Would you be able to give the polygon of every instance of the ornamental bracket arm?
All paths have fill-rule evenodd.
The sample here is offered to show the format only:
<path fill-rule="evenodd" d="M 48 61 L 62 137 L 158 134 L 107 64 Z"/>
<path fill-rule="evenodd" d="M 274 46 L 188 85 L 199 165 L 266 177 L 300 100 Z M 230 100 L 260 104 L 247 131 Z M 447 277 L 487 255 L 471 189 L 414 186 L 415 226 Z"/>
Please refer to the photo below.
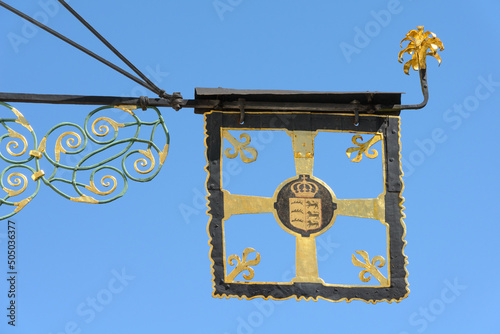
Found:
<path fill-rule="evenodd" d="M 412 55 L 411 59 L 405 63 L 403 69 L 405 74 L 409 75 L 410 67 L 417 71 L 418 69 L 423 98 L 424 98 L 422 102 L 418 104 L 406 105 L 394 105 L 391 109 L 403 110 L 404 109 L 420 109 L 426 106 L 429 96 L 426 67 L 426 57 L 431 56 L 437 59 L 440 66 L 441 62 L 441 58 L 437 52 L 445 50 L 443 44 L 439 38 L 432 32 L 428 31 L 424 32 L 424 26 L 417 26 L 417 30 L 414 29 L 409 31 L 400 43 L 401 48 L 403 42 L 408 41 L 408 45 L 399 52 L 398 57 L 398 62 L 403 63 L 403 57 L 405 53 Z M 380 105 L 375 109 L 379 111 L 387 109 L 386 107 Z"/>

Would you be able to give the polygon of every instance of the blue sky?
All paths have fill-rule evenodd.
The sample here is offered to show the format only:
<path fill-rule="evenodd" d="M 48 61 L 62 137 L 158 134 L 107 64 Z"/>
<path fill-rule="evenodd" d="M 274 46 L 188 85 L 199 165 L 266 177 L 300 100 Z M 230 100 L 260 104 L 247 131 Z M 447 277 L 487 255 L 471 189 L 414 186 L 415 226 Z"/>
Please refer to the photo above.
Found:
<path fill-rule="evenodd" d="M 325 1 L 193 0 L 189 1 L 73 1 L 69 3 L 154 82 L 167 92 L 180 91 L 185 98 L 194 98 L 194 87 L 323 91 L 365 91 L 404 92 L 403 104 L 421 101 L 418 73 L 405 74 L 396 57 L 405 33 L 421 24 L 444 41 L 441 66 L 432 58 L 427 59 L 430 101 L 423 110 L 401 112 L 405 215 L 410 295 L 399 303 L 326 302 L 213 299 L 208 242 L 205 191 L 206 171 L 203 117 L 190 110 L 160 109 L 171 136 L 170 152 L 158 177 L 148 183 L 130 182 L 126 196 L 104 206 L 70 202 L 42 184 L 39 194 L 20 212 L 11 218 L 17 225 L 18 268 L 17 325 L 14 329 L 6 322 L 7 292 L 7 222 L 0 222 L 1 333 L 73 333 L 258 333 L 311 331 L 349 333 L 365 332 L 405 334 L 413 333 L 474 332 L 491 333 L 498 331 L 496 278 L 500 272 L 495 263 L 498 222 L 498 158 L 495 131 L 500 118 L 496 109 L 500 101 L 500 73 L 493 60 L 498 52 L 498 3 L 493 1 L 451 3 L 409 0 L 339 2 Z M 1 8 L 0 43 L 0 92 L 127 96 L 154 95 L 133 82 Z M 289 164 L 290 139 L 282 133 L 265 133 L 255 138 L 262 160 L 251 166 L 238 162 L 229 174 L 228 189 L 235 194 L 271 196 L 280 182 L 294 175 L 293 166 Z M 348 148 L 324 136 L 317 142 L 318 160 L 314 171 L 329 183 L 338 198 L 369 198 L 380 193 L 380 161 L 364 159 L 361 166 L 329 155 L 330 150 Z M 293 267 L 293 240 L 277 226 L 271 215 L 237 218 L 228 232 L 236 254 L 250 240 L 274 261 L 262 278 L 286 276 Z M 320 237 L 318 252 L 325 274 L 347 282 L 359 272 L 339 260 L 350 256 L 354 247 L 364 247 L 381 235 L 379 226 L 345 218 Z M 51 27 L 114 62 L 120 62 L 55 1 L 28 1 L 8 3 L 47 23 Z M 49 129 L 62 121 L 82 124 L 93 107 L 11 103 L 26 117 L 40 140 Z M 273 243 L 261 239 L 256 231 L 263 226 L 273 226 Z M 8 109 L 2 108 L 2 117 L 10 117 Z M 350 145 L 349 135 L 340 139 Z"/>

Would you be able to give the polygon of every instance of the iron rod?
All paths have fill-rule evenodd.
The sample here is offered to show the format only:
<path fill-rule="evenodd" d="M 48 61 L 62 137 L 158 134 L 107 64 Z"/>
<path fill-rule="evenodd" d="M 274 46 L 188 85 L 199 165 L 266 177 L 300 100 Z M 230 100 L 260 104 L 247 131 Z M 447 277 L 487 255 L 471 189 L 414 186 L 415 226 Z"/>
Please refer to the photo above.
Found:
<path fill-rule="evenodd" d="M 143 80 L 151 87 L 156 94 L 161 95 L 162 90 L 158 87 L 146 76 L 139 70 L 109 42 L 80 15 L 68 4 L 63 0 L 58 0 L 64 7 L 90 31 L 106 46 L 119 58 Z M 167 98 L 172 96 L 166 95 L 161 97 Z"/>
<path fill-rule="evenodd" d="M 412 105 L 400 105 L 399 108 L 400 110 L 405 109 L 420 109 L 424 107 L 425 107 L 428 102 L 429 96 L 428 86 L 427 79 L 426 69 L 419 69 L 419 74 L 422 92 L 424 99 L 421 103 Z"/>
<path fill-rule="evenodd" d="M 32 23 L 51 34 L 83 52 L 106 65 L 125 76 L 151 91 L 156 93 L 153 87 L 152 87 L 145 82 L 105 59 L 101 57 L 77 43 L 68 38 L 47 26 L 18 10 L 14 8 L 2 1 L 0 1 L 0 5 L 15 14 Z"/>
<path fill-rule="evenodd" d="M 320 112 L 353 112 L 356 110 L 361 113 L 379 113 L 396 112 L 400 110 L 401 105 L 376 105 L 325 103 L 283 102 L 249 101 L 245 101 L 245 112 L 260 111 L 277 111 Z M 0 93 L 0 101 L 8 102 L 31 103 L 62 104 L 85 105 L 131 105 L 140 106 L 140 99 L 135 97 L 99 96 L 35 94 L 17 93 Z M 205 100 L 181 99 L 180 107 L 187 108 L 211 109 L 240 111 L 241 102 L 237 101 Z M 159 98 L 148 98 L 148 105 L 156 107 L 172 107 L 172 100 Z"/>

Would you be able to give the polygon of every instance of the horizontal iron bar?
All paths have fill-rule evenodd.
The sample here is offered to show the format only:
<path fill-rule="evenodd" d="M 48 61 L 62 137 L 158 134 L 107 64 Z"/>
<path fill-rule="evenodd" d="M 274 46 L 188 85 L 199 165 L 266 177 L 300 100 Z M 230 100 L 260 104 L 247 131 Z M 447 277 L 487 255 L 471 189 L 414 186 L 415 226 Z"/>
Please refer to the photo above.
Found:
<path fill-rule="evenodd" d="M 34 103 L 59 104 L 90 105 L 140 105 L 139 98 L 135 97 L 98 96 L 74 95 L 64 95 L 42 94 L 12 93 L 0 93 L 0 101 L 9 102 Z M 171 107 L 172 103 L 168 99 L 156 98 L 149 98 L 149 105 L 160 107 Z"/>
<path fill-rule="evenodd" d="M 245 112 L 270 110 L 271 111 L 293 111 L 316 112 L 353 112 L 356 110 L 362 113 L 376 113 L 397 112 L 401 109 L 401 105 L 380 105 L 346 104 L 324 103 L 284 102 L 269 102 L 245 101 Z M 71 95 L 33 94 L 19 93 L 0 93 L 0 101 L 9 102 L 32 103 L 61 104 L 88 105 L 132 105 L 141 106 L 140 99 L 135 97 L 97 96 Z M 207 100 L 183 99 L 179 106 L 186 108 L 231 110 L 240 111 L 240 102 L 235 101 Z M 161 107 L 173 107 L 171 100 L 159 98 L 148 98 L 148 106 Z"/>

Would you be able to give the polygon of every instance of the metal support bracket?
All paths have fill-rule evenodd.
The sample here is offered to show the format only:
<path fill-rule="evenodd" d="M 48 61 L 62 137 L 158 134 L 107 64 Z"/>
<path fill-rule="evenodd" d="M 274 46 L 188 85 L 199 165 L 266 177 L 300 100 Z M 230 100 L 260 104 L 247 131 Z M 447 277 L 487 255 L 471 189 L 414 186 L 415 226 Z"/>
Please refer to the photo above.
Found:
<path fill-rule="evenodd" d="M 427 103 L 429 98 L 429 94 L 427 80 L 426 68 L 422 68 L 424 69 L 419 69 L 419 74 L 422 92 L 424 99 L 421 103 L 412 105 L 403 105 L 399 106 L 399 110 L 406 109 L 420 109 L 426 106 Z"/>
<path fill-rule="evenodd" d="M 239 123 L 242 124 L 244 123 L 245 115 L 245 99 L 241 98 L 238 99 L 238 100 L 240 112 L 240 118 Z"/>
<path fill-rule="evenodd" d="M 360 125 L 359 124 L 359 113 L 357 109 L 355 109 L 354 112 L 354 119 L 353 124 L 356 126 Z"/>

